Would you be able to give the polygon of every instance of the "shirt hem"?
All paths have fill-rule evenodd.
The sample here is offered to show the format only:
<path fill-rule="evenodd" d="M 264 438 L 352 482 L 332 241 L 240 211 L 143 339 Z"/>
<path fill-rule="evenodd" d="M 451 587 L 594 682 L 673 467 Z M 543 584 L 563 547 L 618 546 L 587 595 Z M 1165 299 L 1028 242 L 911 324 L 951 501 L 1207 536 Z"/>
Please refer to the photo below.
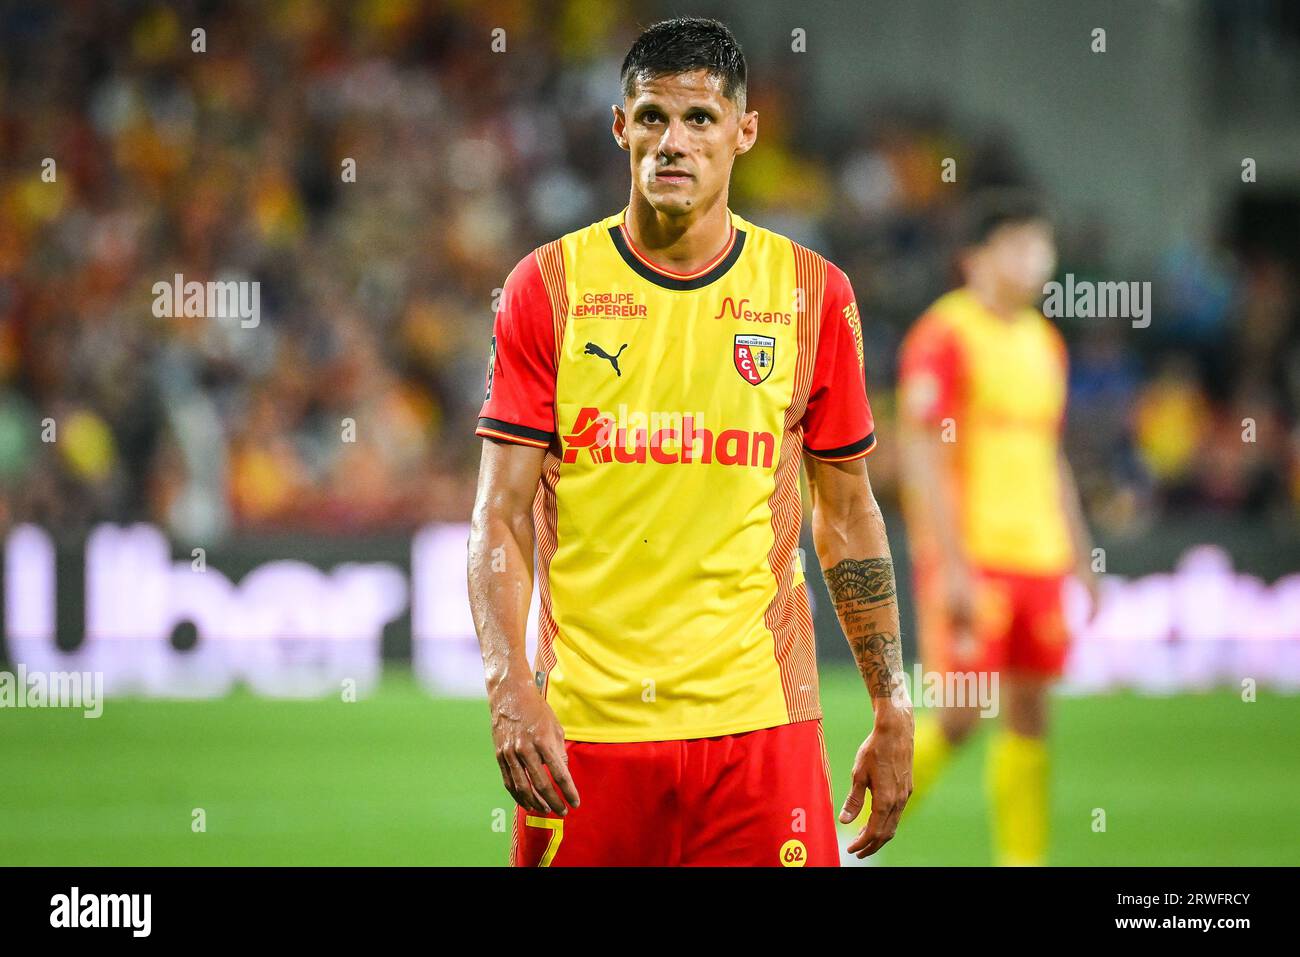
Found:
<path fill-rule="evenodd" d="M 823 718 L 822 711 L 819 705 L 816 709 L 807 709 L 788 716 L 765 719 L 754 722 L 733 722 L 701 728 L 691 727 L 665 731 L 643 730 L 631 730 L 624 734 L 618 734 L 607 731 L 565 727 L 565 740 L 590 743 L 635 743 L 699 739 L 738 734 Z"/>

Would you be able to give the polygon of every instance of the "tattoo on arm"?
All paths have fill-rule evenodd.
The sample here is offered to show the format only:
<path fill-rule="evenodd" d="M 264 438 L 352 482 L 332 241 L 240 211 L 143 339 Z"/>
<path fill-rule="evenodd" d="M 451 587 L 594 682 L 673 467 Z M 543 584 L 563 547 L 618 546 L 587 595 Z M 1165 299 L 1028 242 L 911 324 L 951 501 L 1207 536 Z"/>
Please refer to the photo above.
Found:
<path fill-rule="evenodd" d="M 828 590 L 864 681 L 873 697 L 888 697 L 892 692 L 896 677 L 903 674 L 894 573 L 891 558 L 845 559 L 824 572 Z"/>

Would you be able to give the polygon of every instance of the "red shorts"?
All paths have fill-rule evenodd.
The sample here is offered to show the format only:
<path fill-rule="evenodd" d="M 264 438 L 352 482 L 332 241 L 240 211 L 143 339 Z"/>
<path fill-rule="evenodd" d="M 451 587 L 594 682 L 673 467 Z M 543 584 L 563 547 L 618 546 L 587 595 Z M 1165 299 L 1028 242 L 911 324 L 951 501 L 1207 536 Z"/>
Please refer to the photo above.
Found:
<path fill-rule="evenodd" d="M 569 769 L 581 800 L 564 818 L 554 814 L 541 815 L 516 807 L 511 856 L 513 866 L 839 866 L 839 855 L 829 771 L 820 718 L 744 733 L 688 740 L 623 743 L 565 742 Z"/>
<path fill-rule="evenodd" d="M 948 620 L 942 582 L 936 567 L 928 566 L 915 568 L 919 643 L 924 666 L 931 671 L 1017 672 L 1038 677 L 1053 678 L 1061 676 L 1069 648 L 1069 634 L 1063 614 L 1064 575 L 1028 575 L 974 568 L 974 616 L 971 647 L 959 647 Z"/>

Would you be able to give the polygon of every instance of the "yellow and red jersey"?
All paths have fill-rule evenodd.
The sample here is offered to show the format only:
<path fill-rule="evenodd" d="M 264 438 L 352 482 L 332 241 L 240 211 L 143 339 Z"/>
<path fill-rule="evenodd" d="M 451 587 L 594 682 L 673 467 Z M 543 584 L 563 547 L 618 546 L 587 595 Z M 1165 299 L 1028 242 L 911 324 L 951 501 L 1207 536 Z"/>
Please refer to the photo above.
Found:
<path fill-rule="evenodd" d="M 812 620 L 797 550 L 801 520 L 799 475 L 802 453 L 838 462 L 867 454 L 876 443 L 865 389 L 861 327 L 849 282 L 841 271 L 814 252 L 732 213 L 729 240 L 711 263 L 689 275 L 657 268 L 629 239 L 623 211 L 539 248 L 521 261 L 508 277 L 495 321 L 488 385 L 477 434 L 546 449 L 534 512 L 541 611 L 536 669 L 546 697 L 572 741 L 676 740 L 736 733 L 820 717 Z"/>
<path fill-rule="evenodd" d="M 1059 455 L 1067 391 L 1067 354 L 1061 333 L 1036 309 L 1026 308 L 1009 317 L 1000 317 L 982 306 L 969 290 L 958 289 L 939 298 L 908 332 L 901 350 L 899 384 L 900 421 L 904 430 L 924 428 L 952 443 L 948 474 L 942 477 L 957 502 L 960 538 L 966 558 L 979 568 L 1036 575 L 1062 574 L 1073 566 L 1073 547 L 1060 484 Z M 915 499 L 915 489 L 904 482 L 904 500 L 915 559 L 922 564 L 934 558 L 934 536 L 924 504 Z"/>

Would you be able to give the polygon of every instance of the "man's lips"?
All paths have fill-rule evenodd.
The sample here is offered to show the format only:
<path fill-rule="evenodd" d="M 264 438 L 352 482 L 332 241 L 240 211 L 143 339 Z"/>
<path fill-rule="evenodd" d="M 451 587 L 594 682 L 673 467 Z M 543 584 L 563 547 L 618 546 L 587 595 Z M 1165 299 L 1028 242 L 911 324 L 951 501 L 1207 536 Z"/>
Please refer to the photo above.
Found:
<path fill-rule="evenodd" d="M 681 170 L 666 169 L 656 171 L 656 178 L 664 181 L 677 183 L 684 182 L 693 178 L 691 174 Z"/>

